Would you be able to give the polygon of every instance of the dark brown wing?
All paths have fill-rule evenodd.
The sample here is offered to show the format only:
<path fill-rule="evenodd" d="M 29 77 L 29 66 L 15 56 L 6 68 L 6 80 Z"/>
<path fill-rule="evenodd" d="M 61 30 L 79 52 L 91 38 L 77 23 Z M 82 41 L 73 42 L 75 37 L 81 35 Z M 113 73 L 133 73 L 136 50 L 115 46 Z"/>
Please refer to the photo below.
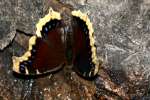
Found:
<path fill-rule="evenodd" d="M 73 48 L 74 46 L 73 50 L 74 54 L 73 60 L 73 64 L 76 72 L 83 76 L 83 77 L 90 78 L 88 77 L 93 77 L 97 74 L 99 67 L 98 69 L 98 65 L 96 53 L 96 49 L 94 44 L 94 40 L 93 33 L 91 30 L 93 30 L 90 22 L 87 16 L 87 15 L 84 14 L 79 11 L 73 11 L 73 21 L 74 25 L 73 26 L 74 31 L 73 33 L 74 41 Z"/>
<path fill-rule="evenodd" d="M 13 57 L 13 71 L 14 71 L 21 74 L 29 75 L 33 75 L 44 74 L 50 72 L 56 71 L 61 68 L 65 61 L 65 51 L 64 44 L 61 38 L 61 34 L 60 27 L 61 22 L 60 15 L 57 13 L 53 11 L 50 12 L 52 13 L 50 13 L 40 20 L 38 24 L 37 25 L 37 33 L 36 31 L 37 36 L 32 36 L 30 40 L 29 41 L 29 50 L 21 57 Z"/>

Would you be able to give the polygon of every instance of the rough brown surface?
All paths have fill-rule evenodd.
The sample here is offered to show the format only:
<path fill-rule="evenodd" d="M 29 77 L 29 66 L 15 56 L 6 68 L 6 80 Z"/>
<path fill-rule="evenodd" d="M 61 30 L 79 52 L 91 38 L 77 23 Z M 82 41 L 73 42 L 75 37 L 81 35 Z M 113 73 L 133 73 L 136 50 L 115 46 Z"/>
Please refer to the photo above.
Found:
<path fill-rule="evenodd" d="M 150 32 L 150 0 L 60 0 L 60 2 L 56 1 L 48 0 L 2 0 L 0 2 L 0 59 L 0 100 L 67 100 L 103 100 L 106 98 L 109 100 L 124 100 L 131 99 L 133 100 L 150 99 Z M 97 56 L 103 60 L 103 64 L 99 72 L 99 76 L 91 81 L 87 81 L 80 77 L 72 70 L 70 66 L 65 66 L 64 69 L 54 74 L 46 76 L 41 78 L 28 80 L 26 79 L 21 79 L 13 76 L 12 71 L 12 60 L 11 58 L 13 55 L 18 56 L 22 55 L 28 47 L 28 40 L 31 34 L 35 34 L 35 24 L 37 23 L 38 19 L 44 16 L 50 6 L 59 11 L 61 7 L 65 7 L 68 9 L 79 9 L 83 12 L 87 12 L 93 24 L 95 33 L 97 49 Z M 17 29 L 22 30 L 28 34 L 19 33 L 14 31 Z"/>

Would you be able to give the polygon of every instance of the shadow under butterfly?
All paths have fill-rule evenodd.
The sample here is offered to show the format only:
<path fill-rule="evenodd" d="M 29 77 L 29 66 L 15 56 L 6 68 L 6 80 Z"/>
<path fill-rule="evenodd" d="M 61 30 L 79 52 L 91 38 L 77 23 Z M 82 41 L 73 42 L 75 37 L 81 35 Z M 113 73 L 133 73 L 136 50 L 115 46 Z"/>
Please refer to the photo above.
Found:
<path fill-rule="evenodd" d="M 42 75 L 60 70 L 63 66 L 67 64 L 67 58 L 66 53 L 67 51 L 65 46 L 67 46 L 63 40 L 62 42 L 61 26 L 62 28 L 62 21 L 60 13 L 57 12 L 50 9 L 48 14 L 44 17 L 40 19 L 36 26 L 37 27 L 36 34 L 29 39 L 29 47 L 27 51 L 20 57 L 16 57 L 14 56 L 12 57 L 13 61 L 13 72 L 17 73 L 18 75 L 29 76 L 37 76 Z M 72 56 L 70 53 L 71 62 L 73 66 L 73 67 L 78 74 L 79 75 L 85 78 L 91 78 L 96 76 L 99 70 L 100 63 L 97 58 L 96 53 L 96 49 L 94 39 L 92 24 L 89 19 L 87 15 L 78 10 L 79 11 L 73 11 L 71 12 L 73 32 L 72 39 L 73 39 L 72 48 L 71 47 Z"/>

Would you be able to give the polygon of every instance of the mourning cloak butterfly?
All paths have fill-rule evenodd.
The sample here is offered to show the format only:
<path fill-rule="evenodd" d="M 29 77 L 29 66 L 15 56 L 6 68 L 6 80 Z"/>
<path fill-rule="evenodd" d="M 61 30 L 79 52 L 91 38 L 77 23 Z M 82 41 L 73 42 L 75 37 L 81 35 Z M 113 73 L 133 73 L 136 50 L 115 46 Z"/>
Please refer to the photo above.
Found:
<path fill-rule="evenodd" d="M 27 75 L 39 75 L 47 73 L 56 71 L 63 67 L 66 61 L 65 51 L 65 45 L 61 37 L 61 18 L 60 13 L 57 12 L 50 9 L 49 13 L 43 18 L 41 18 L 36 26 L 37 27 L 36 34 L 36 35 L 31 37 L 29 41 L 29 47 L 27 51 L 28 52 L 25 52 L 23 56 L 19 57 L 13 57 L 13 71 L 20 74 Z M 99 65 L 96 54 L 96 50 L 94 41 L 92 24 L 91 23 L 87 15 L 82 13 L 79 11 L 72 11 L 72 17 L 73 21 L 72 25 L 73 29 L 73 44 L 72 49 L 73 53 L 73 57 L 72 63 L 74 67 L 76 72 L 84 77 L 92 77 L 96 75 L 98 73 Z"/>

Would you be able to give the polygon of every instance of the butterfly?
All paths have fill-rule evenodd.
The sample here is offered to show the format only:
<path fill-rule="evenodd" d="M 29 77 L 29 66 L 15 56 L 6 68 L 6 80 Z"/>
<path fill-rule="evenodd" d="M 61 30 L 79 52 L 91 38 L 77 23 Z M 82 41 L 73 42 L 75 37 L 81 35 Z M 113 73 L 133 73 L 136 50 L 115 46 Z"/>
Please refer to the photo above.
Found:
<path fill-rule="evenodd" d="M 67 64 L 67 60 L 70 56 L 73 67 L 78 74 L 86 78 L 88 78 L 96 76 L 99 70 L 100 63 L 99 62 L 96 53 L 96 48 L 95 44 L 94 35 L 93 36 L 94 31 L 91 23 L 90 20 L 87 15 L 83 13 L 79 10 L 75 10 L 71 12 L 72 21 L 73 25 L 72 24 L 73 29 L 72 36 L 73 41 L 71 51 L 67 51 L 65 46 L 66 46 L 65 42 L 62 39 L 62 30 L 61 32 L 62 24 L 62 19 L 60 13 L 55 11 L 51 8 L 49 11 L 49 13 L 39 20 L 39 21 L 36 25 L 36 35 L 33 35 L 29 40 L 29 46 L 27 51 L 20 57 L 13 56 L 12 58 L 13 62 L 13 71 L 16 73 L 23 75 L 40 75 L 48 73 L 54 72 L 60 69 L 65 65 Z M 66 51 L 68 55 L 66 57 Z M 73 52 L 71 56 L 71 53 L 68 52 Z"/>

